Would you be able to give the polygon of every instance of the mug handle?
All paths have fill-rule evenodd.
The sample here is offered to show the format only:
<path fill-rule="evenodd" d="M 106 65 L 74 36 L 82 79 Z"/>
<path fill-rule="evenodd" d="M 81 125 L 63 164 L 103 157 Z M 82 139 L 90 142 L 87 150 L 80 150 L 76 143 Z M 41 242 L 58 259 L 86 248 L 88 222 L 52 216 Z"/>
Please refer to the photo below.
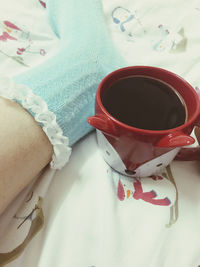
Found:
<path fill-rule="evenodd" d="M 194 130 L 195 135 L 197 140 L 199 144 L 199 146 L 190 148 L 181 148 L 181 149 L 177 155 L 176 154 L 175 160 L 184 161 L 200 161 L 200 127 L 196 126 Z"/>

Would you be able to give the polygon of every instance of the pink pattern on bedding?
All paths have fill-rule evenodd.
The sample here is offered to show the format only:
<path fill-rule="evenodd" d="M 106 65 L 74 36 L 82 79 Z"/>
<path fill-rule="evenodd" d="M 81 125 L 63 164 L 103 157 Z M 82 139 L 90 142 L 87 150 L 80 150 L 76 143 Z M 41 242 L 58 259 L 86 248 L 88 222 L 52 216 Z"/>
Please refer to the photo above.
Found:
<path fill-rule="evenodd" d="M 151 190 L 146 192 L 144 192 L 141 181 L 138 179 L 134 178 L 134 180 L 133 184 L 134 190 L 131 190 L 129 189 L 125 191 L 124 187 L 120 179 L 119 179 L 118 183 L 118 187 L 117 194 L 119 200 L 122 201 L 125 199 L 126 194 L 127 194 L 127 198 L 129 198 L 131 194 L 132 196 L 135 200 L 142 200 L 149 203 L 154 204 L 152 205 L 168 206 L 172 203 L 171 202 L 168 197 L 162 198 L 156 198 L 157 196 L 157 192 L 156 194 L 155 190 Z M 155 180 L 155 179 L 157 180 L 154 175 L 153 179 Z M 158 179 L 161 179 L 159 175 Z"/>
<path fill-rule="evenodd" d="M 156 199 L 157 193 L 153 190 L 152 190 L 148 192 L 143 192 L 143 190 L 141 182 L 139 180 L 135 179 L 136 181 L 133 183 L 135 191 L 133 194 L 133 198 L 135 198 L 137 200 L 141 199 L 142 200 L 150 203 L 154 205 L 167 206 L 169 206 L 171 202 L 167 197 L 160 199 Z"/>
<path fill-rule="evenodd" d="M 43 1 L 39 0 L 40 4 L 45 8 L 46 8 L 46 3 Z"/>
<path fill-rule="evenodd" d="M 123 201 L 125 197 L 125 193 L 124 188 L 122 184 L 120 179 L 119 178 L 118 186 L 118 190 L 117 195 L 119 199 L 119 200 Z"/>
<path fill-rule="evenodd" d="M 2 36 L 1 34 L 0 37 L 0 41 L 6 42 L 8 39 L 11 40 L 18 40 L 14 37 L 13 37 L 6 32 L 3 32 Z"/>
<path fill-rule="evenodd" d="M 42 47 L 38 47 L 37 43 L 38 39 L 38 37 L 32 36 L 32 33 L 25 27 L 27 26 L 20 26 L 16 23 L 12 21 L 12 22 L 8 20 L 4 20 L 0 25 L 0 44 L 2 41 L 2 45 L 0 48 L 0 53 L 6 57 L 7 57 L 23 66 L 28 67 L 32 65 L 28 62 L 31 60 L 32 61 L 34 56 L 36 55 L 44 57 L 47 53 L 46 49 Z M 4 46 L 3 43 L 7 43 Z"/>
<path fill-rule="evenodd" d="M 11 29 L 21 31 L 21 29 L 14 24 L 9 21 L 4 21 L 5 26 L 9 27 Z"/>

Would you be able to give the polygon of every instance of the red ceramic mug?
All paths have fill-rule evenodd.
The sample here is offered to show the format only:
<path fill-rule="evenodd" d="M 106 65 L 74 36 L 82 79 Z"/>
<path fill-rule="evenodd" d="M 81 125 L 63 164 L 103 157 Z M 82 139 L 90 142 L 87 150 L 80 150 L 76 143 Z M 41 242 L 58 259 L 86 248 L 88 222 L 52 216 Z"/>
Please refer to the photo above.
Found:
<path fill-rule="evenodd" d="M 102 80 L 97 89 L 95 105 L 95 115 L 88 118 L 88 123 L 97 129 L 97 137 L 99 146 L 105 160 L 114 170 L 128 176 L 135 177 L 147 177 L 158 173 L 172 161 L 176 157 L 183 160 L 190 160 L 200 159 L 200 148 L 184 148 L 196 142 L 190 135 L 194 127 L 200 125 L 200 103 L 198 95 L 191 85 L 179 76 L 164 69 L 148 66 L 133 66 L 119 69 L 109 74 Z M 128 77 L 145 77 L 157 80 L 171 87 L 182 99 L 186 109 L 187 116 L 186 121 L 177 127 L 163 130 L 151 130 L 138 128 L 127 124 L 117 119 L 112 115 L 108 111 L 103 104 L 103 100 L 105 95 L 114 83 Z M 140 117 L 141 114 L 136 115 Z"/>

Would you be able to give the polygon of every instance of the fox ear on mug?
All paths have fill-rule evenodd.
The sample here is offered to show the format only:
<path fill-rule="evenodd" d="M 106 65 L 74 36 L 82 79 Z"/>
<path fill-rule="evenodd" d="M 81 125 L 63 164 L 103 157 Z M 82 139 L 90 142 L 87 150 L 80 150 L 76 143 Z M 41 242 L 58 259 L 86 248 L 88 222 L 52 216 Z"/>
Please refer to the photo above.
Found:
<path fill-rule="evenodd" d="M 114 138 L 118 138 L 119 133 L 118 132 L 114 124 L 110 118 L 102 114 L 98 115 L 92 116 L 89 116 L 87 120 L 90 125 L 100 131 Z"/>

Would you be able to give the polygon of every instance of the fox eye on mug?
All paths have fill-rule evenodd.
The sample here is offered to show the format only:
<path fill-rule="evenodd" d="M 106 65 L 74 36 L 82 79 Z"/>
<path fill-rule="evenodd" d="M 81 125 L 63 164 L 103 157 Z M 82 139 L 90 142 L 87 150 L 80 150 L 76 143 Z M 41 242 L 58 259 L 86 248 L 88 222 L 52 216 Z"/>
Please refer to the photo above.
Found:
<path fill-rule="evenodd" d="M 164 164 L 160 163 L 155 166 L 158 167 L 159 167 L 163 165 Z"/>
<path fill-rule="evenodd" d="M 110 155 L 110 154 L 106 149 L 106 153 L 109 157 Z"/>
<path fill-rule="evenodd" d="M 127 170 L 126 168 L 125 172 L 126 174 L 131 175 L 137 174 L 136 173 L 136 171 Z"/>

